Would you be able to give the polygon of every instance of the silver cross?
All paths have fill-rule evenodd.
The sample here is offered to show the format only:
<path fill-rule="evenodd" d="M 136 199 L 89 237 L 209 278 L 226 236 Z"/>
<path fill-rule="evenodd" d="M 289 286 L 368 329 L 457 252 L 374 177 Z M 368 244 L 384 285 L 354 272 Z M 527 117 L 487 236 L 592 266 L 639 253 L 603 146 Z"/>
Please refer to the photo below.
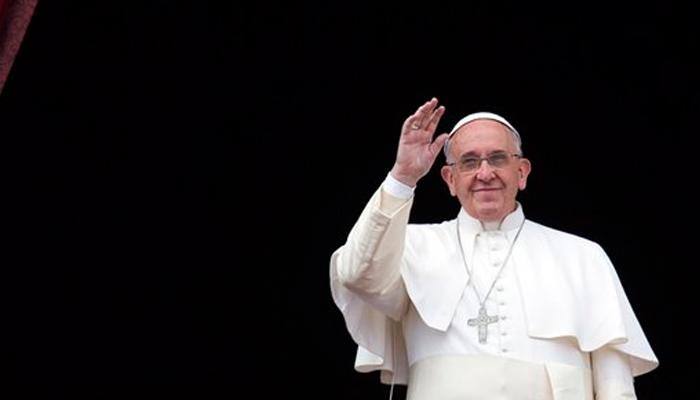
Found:
<path fill-rule="evenodd" d="M 499 319 L 498 315 L 489 316 L 484 306 L 481 306 L 479 310 L 479 314 L 477 318 L 469 319 L 467 322 L 469 326 L 478 326 L 479 343 L 484 344 L 487 342 L 487 328 L 489 324 L 497 322 Z"/>

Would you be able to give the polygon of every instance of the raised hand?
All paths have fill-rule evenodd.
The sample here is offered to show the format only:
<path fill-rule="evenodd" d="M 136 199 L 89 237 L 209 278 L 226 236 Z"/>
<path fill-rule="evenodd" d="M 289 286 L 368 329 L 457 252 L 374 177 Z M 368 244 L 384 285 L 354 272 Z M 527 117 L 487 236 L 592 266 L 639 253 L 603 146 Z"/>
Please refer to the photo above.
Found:
<path fill-rule="evenodd" d="M 439 101 L 433 98 L 418 108 L 416 112 L 405 120 L 402 129 L 395 163 L 391 171 L 393 177 L 406 185 L 415 186 L 418 180 L 427 174 L 448 137 L 447 133 L 440 134 L 433 142 L 433 137 L 440 119 L 444 113 L 446 107 L 442 106 L 437 107 Z"/>

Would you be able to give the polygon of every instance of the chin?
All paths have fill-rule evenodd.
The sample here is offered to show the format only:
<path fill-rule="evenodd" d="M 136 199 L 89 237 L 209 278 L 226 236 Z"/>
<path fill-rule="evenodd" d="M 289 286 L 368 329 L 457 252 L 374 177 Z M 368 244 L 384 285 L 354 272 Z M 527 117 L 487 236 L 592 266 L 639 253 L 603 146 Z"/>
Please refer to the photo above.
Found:
<path fill-rule="evenodd" d="M 500 222 L 502 218 L 501 219 L 501 215 L 496 213 L 492 214 L 485 214 L 481 213 L 478 219 L 481 221 L 486 222 Z"/>

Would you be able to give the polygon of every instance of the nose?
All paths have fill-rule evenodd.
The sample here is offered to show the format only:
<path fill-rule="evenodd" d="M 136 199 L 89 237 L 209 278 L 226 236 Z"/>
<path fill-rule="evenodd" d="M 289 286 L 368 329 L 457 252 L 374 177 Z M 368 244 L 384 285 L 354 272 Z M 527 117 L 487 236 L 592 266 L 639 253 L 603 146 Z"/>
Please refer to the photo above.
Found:
<path fill-rule="evenodd" d="M 487 182 L 495 178 L 494 168 L 484 160 L 482 160 L 478 169 L 477 168 L 476 177 L 479 180 Z"/>

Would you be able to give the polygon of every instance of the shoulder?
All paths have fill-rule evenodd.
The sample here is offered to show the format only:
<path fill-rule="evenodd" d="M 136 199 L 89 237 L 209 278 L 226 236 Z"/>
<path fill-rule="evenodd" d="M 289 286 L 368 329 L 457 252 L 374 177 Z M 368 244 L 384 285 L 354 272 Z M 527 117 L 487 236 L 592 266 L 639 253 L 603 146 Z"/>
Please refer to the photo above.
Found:
<path fill-rule="evenodd" d="M 583 237 L 539 224 L 528 220 L 530 227 L 528 238 L 530 239 L 529 247 L 540 257 L 548 258 L 561 267 L 561 271 L 568 271 L 569 274 L 574 273 L 578 280 L 587 281 L 599 273 L 608 274 L 614 268 L 610 259 L 601 245 L 594 241 Z"/>
<path fill-rule="evenodd" d="M 456 223 L 456 219 L 435 223 L 424 223 L 418 224 L 414 223 L 408 224 L 406 235 L 406 243 L 408 246 L 420 248 L 426 246 L 433 246 L 440 245 L 449 246 L 453 237 L 455 236 Z"/>
<path fill-rule="evenodd" d="M 543 225 L 528 219 L 529 230 L 538 238 L 547 242 L 555 247 L 565 251 L 588 252 L 592 254 L 597 254 L 604 253 L 603 248 L 596 242 L 592 240 L 567 232 Z"/>
<path fill-rule="evenodd" d="M 453 219 L 435 223 L 409 223 L 407 226 L 407 232 L 412 235 L 439 235 L 448 233 L 456 228 L 456 219 Z"/>

